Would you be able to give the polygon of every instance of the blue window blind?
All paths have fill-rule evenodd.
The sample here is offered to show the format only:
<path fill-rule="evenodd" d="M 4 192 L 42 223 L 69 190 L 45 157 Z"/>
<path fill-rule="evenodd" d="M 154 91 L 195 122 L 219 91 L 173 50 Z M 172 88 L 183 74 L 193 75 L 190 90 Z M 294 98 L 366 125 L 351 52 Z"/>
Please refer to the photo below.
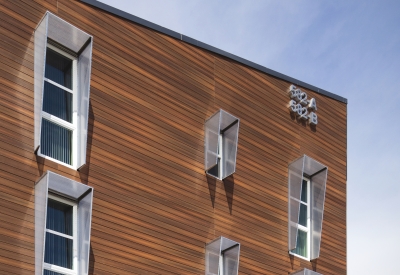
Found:
<path fill-rule="evenodd" d="M 45 270 L 44 269 L 43 275 L 63 275 L 65 274 L 58 273 L 53 271 Z"/>
<path fill-rule="evenodd" d="M 50 199 L 48 201 L 46 228 L 66 235 L 71 236 L 71 238 L 51 233 L 52 232 L 46 232 L 45 253 L 44 261 L 47 263 L 71 269 L 73 268 L 73 242 L 72 238 L 73 226 L 73 207 L 69 205 Z"/>
<path fill-rule="evenodd" d="M 43 93 L 43 111 L 67 122 L 73 124 L 73 95 L 71 92 L 73 85 L 73 64 L 72 60 L 47 47 L 46 53 L 45 76 L 44 86 Z M 42 118 L 41 137 L 41 147 L 40 152 L 45 155 L 70 165 L 72 164 L 73 131 L 55 121 L 51 118 L 47 117 L 48 119 Z M 54 82 L 62 86 L 54 85 Z"/>
<path fill-rule="evenodd" d="M 42 123 L 42 129 L 41 142 L 42 146 L 41 149 L 41 153 L 48 156 L 68 164 L 72 165 L 72 131 L 65 128 L 47 120 L 43 118 Z"/>

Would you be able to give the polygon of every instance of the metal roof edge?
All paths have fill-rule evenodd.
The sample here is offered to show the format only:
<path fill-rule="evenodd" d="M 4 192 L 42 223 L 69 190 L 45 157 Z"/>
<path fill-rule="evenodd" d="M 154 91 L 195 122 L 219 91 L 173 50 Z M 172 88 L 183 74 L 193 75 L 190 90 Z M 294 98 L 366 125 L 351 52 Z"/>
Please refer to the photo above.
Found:
<path fill-rule="evenodd" d="M 291 77 L 275 71 L 253 62 L 230 53 L 192 38 L 143 19 L 108 5 L 96 0 L 79 0 L 82 2 L 103 10 L 120 17 L 167 35 L 195 46 L 209 51 L 231 59 L 245 65 L 253 68 L 270 75 L 290 82 L 295 85 L 298 85 L 336 100 L 346 104 L 349 103 L 347 99 L 338 95 Z"/>

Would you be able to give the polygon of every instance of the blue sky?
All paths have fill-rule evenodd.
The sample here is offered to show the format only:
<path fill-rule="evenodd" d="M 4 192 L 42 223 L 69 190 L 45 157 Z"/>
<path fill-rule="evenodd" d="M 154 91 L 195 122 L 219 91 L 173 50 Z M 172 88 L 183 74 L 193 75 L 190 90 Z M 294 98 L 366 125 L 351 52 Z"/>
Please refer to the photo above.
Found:
<path fill-rule="evenodd" d="M 211 1 L 187 0 L 101 0 L 105 3 L 147 20 L 201 41 L 269 68 L 342 96 L 349 100 L 348 109 L 348 275 L 399 274 L 397 253 L 400 248 L 400 107 L 400 0 L 365 1 L 343 0 L 330 1 L 226 0 Z"/>

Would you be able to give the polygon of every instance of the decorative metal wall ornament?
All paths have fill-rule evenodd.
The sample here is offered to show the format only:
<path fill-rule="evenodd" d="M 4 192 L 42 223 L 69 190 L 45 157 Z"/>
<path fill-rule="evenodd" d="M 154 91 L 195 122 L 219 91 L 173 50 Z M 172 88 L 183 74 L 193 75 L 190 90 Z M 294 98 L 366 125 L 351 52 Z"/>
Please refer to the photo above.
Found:
<path fill-rule="evenodd" d="M 289 103 L 289 107 L 291 112 L 295 114 L 300 119 L 308 121 L 309 124 L 314 125 L 318 125 L 318 118 L 316 113 L 317 107 L 315 98 L 311 98 L 309 101 L 307 94 L 300 89 L 295 86 L 296 85 L 291 85 L 289 89 L 289 94 L 291 99 Z"/>

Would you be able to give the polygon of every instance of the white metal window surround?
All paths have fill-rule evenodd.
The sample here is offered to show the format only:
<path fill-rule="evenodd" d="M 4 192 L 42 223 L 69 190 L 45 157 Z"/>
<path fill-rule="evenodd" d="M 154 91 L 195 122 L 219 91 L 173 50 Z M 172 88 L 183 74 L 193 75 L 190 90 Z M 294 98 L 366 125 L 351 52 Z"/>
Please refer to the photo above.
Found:
<path fill-rule="evenodd" d="M 34 103 L 35 107 L 34 122 L 34 149 L 37 154 L 46 158 L 74 169 L 78 169 L 86 163 L 87 136 L 89 105 L 90 83 L 93 37 L 84 32 L 53 14 L 47 11 L 44 16 L 36 28 L 34 36 Z M 61 85 L 49 77 L 45 77 L 46 59 L 46 55 L 49 51 L 56 52 L 60 55 L 72 61 L 72 86 L 68 87 Z M 46 86 L 51 86 L 52 90 L 57 89 L 66 95 L 72 95 L 72 115 L 70 120 L 63 119 L 49 112 L 44 110 L 44 95 Z M 42 144 L 44 141 L 42 134 L 43 127 L 54 132 L 51 138 L 45 139 L 47 144 Z M 71 135 L 70 148 L 56 148 L 61 147 L 65 144 L 66 135 Z M 56 154 L 64 156 L 62 157 L 47 153 L 51 151 L 55 151 L 62 152 Z M 69 134 L 59 134 L 64 131 Z M 71 156 L 65 157 L 66 153 Z M 47 150 L 43 147 L 46 146 Z"/>
<path fill-rule="evenodd" d="M 89 266 L 90 239 L 93 195 L 93 188 L 51 172 L 47 171 L 35 184 L 35 275 L 52 274 L 55 272 L 58 274 L 73 275 L 87 275 Z M 67 222 L 65 218 L 64 223 L 72 223 L 72 229 L 66 232 L 49 223 L 52 221 L 47 215 L 57 218 L 54 213 L 49 215 L 48 208 L 54 208 L 54 204 L 59 206 L 72 207 L 72 217 Z M 54 250 L 60 251 L 61 244 L 66 245 L 65 242 L 69 242 L 69 249 L 73 249 L 69 256 L 69 264 L 61 264 L 53 259 L 59 256 L 55 252 L 53 256 L 48 252 Z"/>
<path fill-rule="evenodd" d="M 233 241 L 222 236 L 206 244 L 205 275 L 237 275 L 239 266 L 240 247 L 240 243 Z"/>
<path fill-rule="evenodd" d="M 313 260 L 319 257 L 321 240 L 322 226 L 326 186 L 328 167 L 305 155 L 289 164 L 288 189 L 288 248 L 290 253 L 307 260 Z M 303 241 L 306 236 L 306 240 L 305 246 L 306 254 L 300 255 L 295 253 L 299 240 Z M 302 207 L 302 216 L 300 221 L 300 207 Z M 299 238 L 299 233 L 307 235 Z M 303 188 L 308 189 L 304 192 Z"/>
<path fill-rule="evenodd" d="M 235 172 L 236 166 L 237 146 L 238 142 L 239 122 L 240 122 L 238 118 L 221 109 L 208 119 L 205 122 L 205 169 L 207 174 L 212 176 L 221 180 L 229 176 Z"/>
<path fill-rule="evenodd" d="M 323 275 L 321 274 L 316 272 L 308 269 L 303 268 L 305 269 L 300 270 L 290 274 L 291 275 Z"/>

